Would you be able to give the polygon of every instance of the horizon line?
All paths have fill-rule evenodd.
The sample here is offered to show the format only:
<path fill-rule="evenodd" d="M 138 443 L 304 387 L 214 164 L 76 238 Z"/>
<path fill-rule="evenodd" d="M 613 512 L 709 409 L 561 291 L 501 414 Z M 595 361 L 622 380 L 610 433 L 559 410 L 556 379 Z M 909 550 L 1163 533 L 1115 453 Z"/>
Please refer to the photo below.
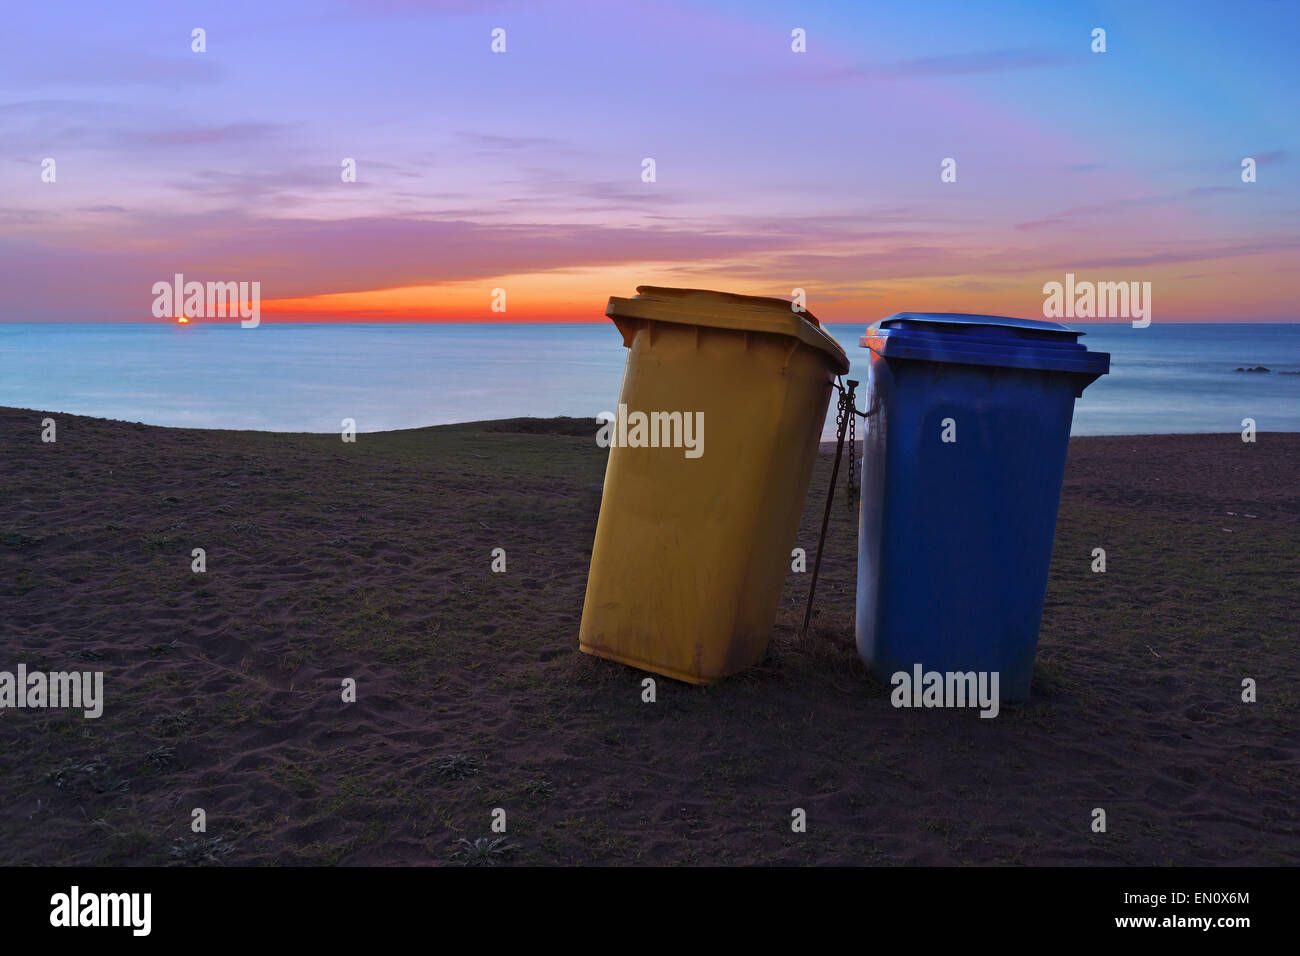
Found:
<path fill-rule="evenodd" d="M 261 318 L 258 325 L 349 325 L 393 326 L 412 325 L 555 325 L 600 324 L 611 320 L 605 315 L 591 318 L 532 318 L 522 319 L 432 318 L 410 319 L 372 318 L 304 319 Z M 172 319 L 20 319 L 0 318 L 0 325 L 152 325 L 180 328 L 181 324 Z M 1300 317 L 1292 318 L 1262 318 L 1240 319 L 1206 318 L 1183 318 L 1161 321 L 1152 319 L 1150 325 L 1300 325 Z M 192 328 L 206 325 L 239 327 L 240 318 L 225 319 L 190 318 L 185 327 Z M 1128 326 L 1133 320 L 1071 319 L 1067 325 L 1081 325 Z M 861 320 L 817 320 L 821 326 L 870 324 L 894 313 Z M 1053 321 L 1032 316 L 1001 315 L 1005 318 L 1027 318 L 1032 320 Z"/>

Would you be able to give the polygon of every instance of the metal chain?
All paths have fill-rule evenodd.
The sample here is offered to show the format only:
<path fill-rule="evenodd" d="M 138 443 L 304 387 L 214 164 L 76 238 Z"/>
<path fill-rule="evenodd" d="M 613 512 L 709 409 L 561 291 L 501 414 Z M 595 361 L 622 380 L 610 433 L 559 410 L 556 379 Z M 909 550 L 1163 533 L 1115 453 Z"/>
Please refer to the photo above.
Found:
<path fill-rule="evenodd" d="M 844 425 L 844 418 L 847 405 L 846 397 L 847 393 L 843 387 L 837 386 L 840 392 L 837 404 L 836 429 L 837 436 L 840 430 Z"/>
<path fill-rule="evenodd" d="M 850 392 L 844 392 L 841 397 L 842 403 L 847 406 L 848 422 L 847 436 L 849 457 L 847 475 L 847 491 L 846 498 L 850 512 L 855 510 L 859 491 L 856 479 L 856 451 L 855 439 L 857 414 L 854 401 Z"/>

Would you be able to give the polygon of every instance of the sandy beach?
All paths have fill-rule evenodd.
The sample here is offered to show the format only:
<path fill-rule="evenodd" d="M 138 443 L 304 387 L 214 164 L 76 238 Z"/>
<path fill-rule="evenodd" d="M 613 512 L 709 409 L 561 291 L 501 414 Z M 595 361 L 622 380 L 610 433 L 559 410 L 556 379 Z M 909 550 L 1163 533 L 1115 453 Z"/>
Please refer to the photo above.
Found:
<path fill-rule="evenodd" d="M 335 436 L 171 429 L 4 407 L 0 412 L 0 670 L 102 670 L 106 702 L 98 720 L 65 710 L 0 710 L 0 864 L 451 864 L 480 861 L 461 840 L 491 839 L 494 808 L 507 814 L 501 864 L 1295 864 L 1300 862 L 1300 627 L 1300 434 L 1151 436 L 1072 440 L 1030 704 L 982 721 L 975 712 L 896 710 L 852 646 L 857 523 L 838 489 L 811 639 L 797 638 L 809 575 L 790 573 L 768 658 L 762 666 L 712 688 L 659 680 L 657 703 L 641 702 L 641 672 L 578 653 L 577 635 L 605 462 L 586 419 L 516 420 L 359 435 L 354 445 Z M 797 540 L 812 560 L 831 464 L 824 447 Z M 40 441 L 46 415 L 58 421 L 57 443 Z M 493 548 L 506 549 L 507 572 L 491 572 Z M 791 832 L 793 809 L 807 811 L 807 833 Z M 1107 811 L 1107 832 L 1091 832 L 1094 807 Z M 206 811 L 207 833 L 190 832 L 195 807 Z M 1258 702 L 1242 702 L 1244 678 L 1257 681 Z M 1095 547 L 1107 552 L 1106 573 L 1090 570 Z M 206 572 L 191 571 L 193 548 L 205 549 Z M 356 680 L 356 702 L 341 700 L 346 678 Z"/>

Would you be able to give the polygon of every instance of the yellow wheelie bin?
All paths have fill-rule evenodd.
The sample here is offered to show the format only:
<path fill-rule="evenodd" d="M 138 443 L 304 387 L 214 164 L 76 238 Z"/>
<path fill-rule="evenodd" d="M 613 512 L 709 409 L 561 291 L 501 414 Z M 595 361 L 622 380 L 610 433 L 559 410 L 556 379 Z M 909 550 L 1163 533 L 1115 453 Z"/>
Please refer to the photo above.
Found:
<path fill-rule="evenodd" d="M 639 286 L 635 298 L 611 297 L 607 310 L 629 351 L 616 418 L 600 429 L 609 454 L 580 630 L 582 651 L 691 683 L 712 683 L 760 662 L 770 638 L 836 375 L 848 372 L 847 355 L 809 311 L 797 312 L 787 300 L 698 290 Z"/>

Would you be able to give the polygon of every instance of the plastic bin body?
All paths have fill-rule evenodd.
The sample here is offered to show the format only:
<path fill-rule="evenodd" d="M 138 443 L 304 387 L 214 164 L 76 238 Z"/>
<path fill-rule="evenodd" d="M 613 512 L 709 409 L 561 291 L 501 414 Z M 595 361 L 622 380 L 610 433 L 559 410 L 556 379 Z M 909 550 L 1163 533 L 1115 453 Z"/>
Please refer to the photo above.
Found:
<path fill-rule="evenodd" d="M 628 412 L 703 412 L 703 454 L 689 459 L 680 448 L 610 447 L 580 631 L 581 650 L 686 682 L 711 683 L 755 664 L 763 657 L 774 623 L 835 377 L 848 369 L 843 352 L 807 313 L 793 313 L 789 301 L 640 286 L 636 299 L 611 299 L 609 310 L 630 349 L 619 402 Z"/>
<path fill-rule="evenodd" d="M 1055 324 L 992 317 L 912 314 L 885 319 L 861 338 L 870 351 L 865 402 L 878 410 L 865 425 L 860 522 L 856 636 L 858 649 L 877 679 L 887 683 L 901 671 L 998 672 L 1000 699 L 1011 704 L 1028 698 L 1049 567 L 1075 397 L 1109 367 L 1109 356 L 1074 344 L 1078 334 Z"/>

